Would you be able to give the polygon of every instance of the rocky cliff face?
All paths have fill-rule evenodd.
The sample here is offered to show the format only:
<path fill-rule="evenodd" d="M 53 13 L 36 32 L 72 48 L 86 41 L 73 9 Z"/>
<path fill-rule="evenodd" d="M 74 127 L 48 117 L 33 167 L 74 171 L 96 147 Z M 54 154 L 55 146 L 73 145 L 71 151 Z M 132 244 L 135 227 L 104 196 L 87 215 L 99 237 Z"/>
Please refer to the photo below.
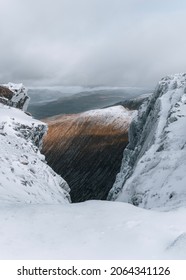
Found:
<path fill-rule="evenodd" d="M 28 97 L 27 92 L 28 90 L 22 85 L 24 84 L 17 84 L 10 83 L 0 86 L 0 102 L 6 105 L 20 109 L 21 109 L 24 111 L 26 111 L 28 106 L 29 100 L 29 95 Z"/>
<path fill-rule="evenodd" d="M 150 100 L 144 105 L 140 109 L 137 116 L 132 123 L 129 130 L 129 144 L 125 150 L 124 153 L 121 169 L 117 177 L 113 187 L 108 196 L 108 200 L 115 200 L 128 202 L 140 207 L 149 208 L 171 208 L 180 206 L 186 204 L 186 188 L 185 184 L 186 164 L 186 74 L 178 74 L 178 75 L 166 77 L 161 80 Z"/>
<path fill-rule="evenodd" d="M 4 86 L 0 86 L 0 144 L 0 203 L 63 203 L 69 201 L 69 188 L 66 182 L 47 165 L 45 161 L 45 157 L 41 154 L 39 149 L 41 148 L 43 135 L 46 133 L 47 128 L 46 124 L 36 120 L 24 113 L 21 109 L 26 110 L 28 98 L 25 88 L 21 85 L 15 85 L 9 84 L 9 88 Z"/>
<path fill-rule="evenodd" d="M 64 115 L 57 117 L 46 119 L 49 128 L 47 134 L 44 139 L 43 148 L 43 152 L 46 156 L 46 160 L 51 167 L 67 181 L 71 189 L 70 195 L 73 202 L 78 202 L 90 199 L 106 199 L 108 193 L 114 182 L 116 175 L 120 168 L 122 157 L 122 152 L 128 142 L 128 128 L 130 123 L 136 112 L 127 110 L 120 106 L 110 107 L 112 108 L 88 111 L 84 113 L 69 115 Z"/>

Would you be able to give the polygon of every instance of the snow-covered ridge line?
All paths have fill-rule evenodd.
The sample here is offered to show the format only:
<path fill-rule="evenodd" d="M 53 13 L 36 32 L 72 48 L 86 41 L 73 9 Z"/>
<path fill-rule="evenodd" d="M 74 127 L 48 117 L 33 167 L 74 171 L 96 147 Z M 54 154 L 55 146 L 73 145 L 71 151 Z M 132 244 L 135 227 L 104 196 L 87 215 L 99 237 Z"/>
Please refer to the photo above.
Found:
<path fill-rule="evenodd" d="M 138 113 L 138 115 L 131 124 L 129 131 L 129 144 L 124 152 L 123 160 L 120 172 L 117 176 L 115 183 L 107 199 L 128 202 L 146 208 L 171 208 L 186 205 L 186 190 L 184 181 L 186 170 L 186 74 L 177 74 L 177 75 L 165 77 L 159 83 L 153 95 L 147 104 L 142 106 Z"/>
<path fill-rule="evenodd" d="M 119 129 L 124 129 L 128 128 L 129 123 L 130 123 L 135 116 L 136 116 L 137 112 L 136 110 L 129 110 L 120 105 L 115 106 L 101 109 L 96 109 L 87 111 L 80 114 L 79 113 L 80 116 L 89 118 L 92 122 L 94 121 L 95 123 L 100 122 L 104 124 L 105 125 L 111 125 Z"/>
<path fill-rule="evenodd" d="M 26 108 L 25 104 L 28 100 L 26 93 L 24 86 L 20 85 L 15 85 L 9 84 L 9 87 L 15 91 L 15 95 L 7 101 L 12 101 L 12 108 L 11 103 L 5 104 L 4 99 L 0 106 L 0 163 L 0 204 L 9 203 L 43 203 L 52 204 L 65 203 L 70 201 L 68 184 L 46 164 L 44 155 L 39 152 L 42 145 L 42 139 L 47 130 L 47 125 L 34 119 L 21 110 Z"/>
<path fill-rule="evenodd" d="M 45 120 L 49 120 L 50 122 L 54 121 L 55 123 L 59 121 L 61 121 L 61 117 L 65 115 L 66 116 L 68 117 L 73 116 L 78 118 L 83 117 L 90 118 L 94 118 L 100 122 L 107 124 L 113 124 L 113 120 L 117 119 L 116 120 L 115 123 L 119 128 L 126 127 L 125 121 L 131 120 L 136 116 L 137 112 L 137 110 L 130 110 L 121 105 L 117 105 L 108 107 L 105 108 L 88 110 L 84 112 L 72 114 L 65 114 L 63 115 L 61 114 L 53 116 L 54 117 L 45 118 Z"/>

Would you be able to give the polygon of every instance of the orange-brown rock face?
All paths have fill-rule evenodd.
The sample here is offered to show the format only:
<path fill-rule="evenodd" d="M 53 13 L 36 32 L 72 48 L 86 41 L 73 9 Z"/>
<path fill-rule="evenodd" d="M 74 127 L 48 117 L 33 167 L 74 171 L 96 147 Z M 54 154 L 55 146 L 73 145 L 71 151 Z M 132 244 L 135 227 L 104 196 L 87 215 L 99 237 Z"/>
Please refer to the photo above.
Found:
<path fill-rule="evenodd" d="M 71 189 L 71 198 L 73 202 L 78 202 L 90 199 L 106 199 L 107 195 L 115 180 L 115 177 L 120 168 L 124 148 L 125 148 L 128 142 L 128 127 L 135 113 L 134 111 L 129 111 L 120 106 L 110 108 L 90 111 L 81 114 L 65 115 L 50 118 L 45 120 L 48 124 L 49 129 L 43 144 L 43 152 L 46 156 L 47 161 L 51 167 L 67 181 Z"/>

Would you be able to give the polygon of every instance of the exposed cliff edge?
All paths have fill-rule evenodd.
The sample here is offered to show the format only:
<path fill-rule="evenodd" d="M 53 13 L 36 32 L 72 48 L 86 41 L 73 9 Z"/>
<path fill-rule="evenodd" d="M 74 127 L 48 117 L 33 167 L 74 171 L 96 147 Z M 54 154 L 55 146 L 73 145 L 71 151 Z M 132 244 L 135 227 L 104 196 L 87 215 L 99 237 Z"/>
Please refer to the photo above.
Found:
<path fill-rule="evenodd" d="M 113 187 L 108 196 L 108 200 L 114 200 L 128 202 L 141 207 L 148 208 L 163 208 L 168 209 L 181 206 L 186 204 L 186 189 L 185 185 L 186 163 L 186 74 L 177 74 L 177 75 L 165 77 L 159 83 L 154 93 L 149 101 L 139 110 L 138 115 L 131 124 L 129 131 L 129 143 L 124 153 L 121 169 L 117 177 Z"/>
<path fill-rule="evenodd" d="M 28 106 L 29 100 L 30 99 L 27 93 L 29 91 L 22 85 L 24 84 L 20 84 L 8 83 L 9 84 L 0 85 L 0 102 L 4 104 L 5 105 L 21 109 L 24 111 L 26 111 Z"/>
<path fill-rule="evenodd" d="M 122 152 L 128 142 L 128 128 L 132 118 L 136 115 L 136 111 L 130 111 L 125 109 L 121 106 L 117 106 L 109 108 L 93 110 L 78 114 L 67 115 L 63 115 L 56 117 L 46 119 L 49 128 L 47 134 L 44 138 L 43 148 L 43 152 L 46 156 L 46 160 L 51 167 L 67 181 L 71 189 L 70 194 L 73 202 L 84 201 L 90 199 L 106 199 L 107 195 L 115 180 L 115 177 L 120 168 L 122 157 Z"/>
<path fill-rule="evenodd" d="M 29 98 L 27 95 L 27 91 L 23 85 L 8 84 L 7 86 L 4 85 L 0 87 L 0 164 L 0 203 L 62 203 L 69 200 L 69 188 L 66 182 L 58 175 L 46 164 L 44 155 L 39 152 L 42 144 L 42 139 L 47 129 L 46 124 L 36 120 L 24 113 L 21 109 L 26 110 Z"/>

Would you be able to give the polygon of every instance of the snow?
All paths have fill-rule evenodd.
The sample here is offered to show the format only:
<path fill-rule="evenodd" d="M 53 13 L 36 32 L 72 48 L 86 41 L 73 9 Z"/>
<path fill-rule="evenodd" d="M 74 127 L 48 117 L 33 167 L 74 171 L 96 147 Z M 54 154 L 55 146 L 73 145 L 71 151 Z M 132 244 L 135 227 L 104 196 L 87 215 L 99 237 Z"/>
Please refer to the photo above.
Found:
<path fill-rule="evenodd" d="M 59 205 L 16 205 L 0 206 L 0 218 L 1 222 L 0 227 L 0 258 L 3 259 L 186 259 L 186 224 L 185 222 L 186 208 L 182 208 L 168 212 L 158 212 L 138 208 L 132 205 L 118 202 L 96 201 L 88 201 L 82 203 Z"/>
<path fill-rule="evenodd" d="M 84 116 L 85 117 L 89 118 L 96 123 L 100 121 L 99 120 L 106 125 L 111 125 L 119 129 L 127 129 L 132 120 L 137 114 L 137 111 L 132 111 L 127 109 L 120 105 L 116 106 L 110 107 L 109 108 L 101 109 L 90 110 L 80 114 L 84 120 Z"/>
<path fill-rule="evenodd" d="M 69 195 L 69 188 L 66 182 L 58 175 L 46 164 L 44 155 L 40 153 L 39 148 L 41 144 L 43 135 L 45 134 L 47 128 L 45 124 L 34 119 L 26 114 L 21 110 L 0 104 L 0 185 L 0 204 L 11 203 L 67 203 Z"/>
<path fill-rule="evenodd" d="M 178 75 L 167 77 L 161 80 L 155 92 L 146 108 L 142 108 L 137 117 L 131 125 L 131 133 L 129 133 L 129 142 L 135 142 L 133 147 L 131 143 L 125 151 L 120 173 L 118 175 L 114 186 L 110 193 L 110 197 L 119 201 L 128 202 L 144 208 L 157 208 L 169 210 L 173 208 L 186 205 L 186 188 L 185 184 L 186 164 L 186 98 L 185 94 L 186 84 L 186 74 L 178 74 Z"/>

